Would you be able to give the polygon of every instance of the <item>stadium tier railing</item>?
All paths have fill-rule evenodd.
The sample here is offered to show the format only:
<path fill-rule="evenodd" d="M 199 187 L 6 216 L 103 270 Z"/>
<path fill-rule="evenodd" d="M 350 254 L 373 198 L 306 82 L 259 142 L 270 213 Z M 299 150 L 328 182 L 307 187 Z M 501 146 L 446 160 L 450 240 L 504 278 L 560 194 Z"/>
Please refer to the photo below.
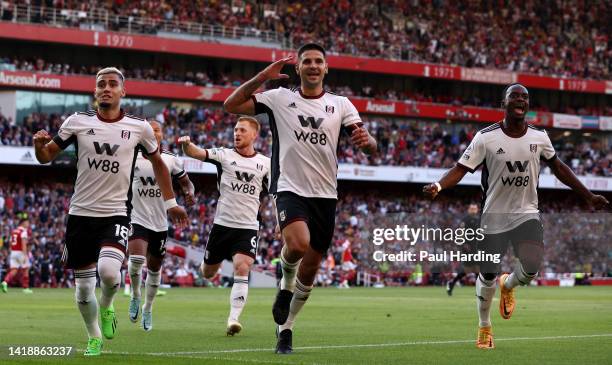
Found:
<path fill-rule="evenodd" d="M 68 9 L 59 9 L 51 7 L 43 7 L 24 4 L 16 4 L 8 5 L 4 2 L 0 2 L 0 19 L 24 23 L 42 23 L 57 26 L 77 26 L 82 29 L 101 30 L 110 30 L 131 33 L 154 34 L 158 32 L 179 33 L 215 38 L 239 39 L 244 38 L 255 38 L 267 43 L 274 43 L 286 48 L 292 48 L 291 38 L 285 38 L 281 33 L 252 28 L 238 27 L 227 27 L 220 25 L 213 25 L 197 22 L 148 18 L 130 15 L 122 15 L 114 14 L 105 9 L 95 8 L 87 11 Z"/>
<path fill-rule="evenodd" d="M 89 26 L 81 28 L 12 21 L 13 16 L 12 11 L 8 16 L 0 16 L 0 38 L 67 44 L 91 47 L 108 47 L 127 50 L 188 55 L 199 57 L 211 57 L 265 63 L 295 54 L 291 41 L 283 40 L 283 46 L 275 46 L 276 43 L 260 42 L 254 45 L 253 38 L 236 39 L 202 36 L 197 40 L 185 33 L 163 32 L 156 36 L 127 33 L 113 29 L 106 31 L 103 26 Z M 528 87 L 543 89 L 583 93 L 608 94 L 612 93 L 612 81 L 543 75 L 497 69 L 464 67 L 446 64 L 437 64 L 425 63 L 413 60 L 397 60 L 389 58 L 374 58 L 362 55 L 351 55 L 329 52 L 328 61 L 333 69 L 370 73 L 379 73 L 424 78 L 503 85 L 518 82 Z M 225 34 L 232 34 L 232 29 L 228 30 Z"/>

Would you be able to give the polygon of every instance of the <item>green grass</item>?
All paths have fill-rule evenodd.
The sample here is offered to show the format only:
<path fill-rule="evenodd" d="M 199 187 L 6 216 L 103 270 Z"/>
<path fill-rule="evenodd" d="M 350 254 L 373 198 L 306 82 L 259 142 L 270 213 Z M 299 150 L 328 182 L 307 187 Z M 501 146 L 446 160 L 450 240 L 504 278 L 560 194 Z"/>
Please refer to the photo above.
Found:
<path fill-rule="evenodd" d="M 225 337 L 225 323 L 229 305 L 229 289 L 170 289 L 166 297 L 158 297 L 154 306 L 154 330 L 148 334 L 127 319 L 128 298 L 118 295 L 115 305 L 119 318 L 118 336 L 104 343 L 105 354 L 98 358 L 84 358 L 81 354 L 86 342 L 86 333 L 74 301 L 74 290 L 56 289 L 35 289 L 33 295 L 27 296 L 15 288 L 7 294 L 0 293 L 0 345 L 13 344 L 17 345 L 40 344 L 73 345 L 79 349 L 77 355 L 69 358 L 28 358 L 10 362 L 0 357 L 0 363 L 128 364 L 167 365 L 192 364 L 443 364 L 612 364 L 612 290 L 608 287 L 546 288 L 519 288 L 517 294 L 518 304 L 512 320 L 501 320 L 495 301 L 492 316 L 497 349 L 484 352 L 475 348 L 477 317 L 473 287 L 457 288 L 453 297 L 448 297 L 442 288 L 334 289 L 316 288 L 297 320 L 294 332 L 294 355 L 280 356 L 273 353 L 275 340 L 271 309 L 274 291 L 266 289 L 251 289 L 241 320 L 245 330 L 235 337 Z M 241 352 L 222 352 L 225 350 L 245 350 Z"/>

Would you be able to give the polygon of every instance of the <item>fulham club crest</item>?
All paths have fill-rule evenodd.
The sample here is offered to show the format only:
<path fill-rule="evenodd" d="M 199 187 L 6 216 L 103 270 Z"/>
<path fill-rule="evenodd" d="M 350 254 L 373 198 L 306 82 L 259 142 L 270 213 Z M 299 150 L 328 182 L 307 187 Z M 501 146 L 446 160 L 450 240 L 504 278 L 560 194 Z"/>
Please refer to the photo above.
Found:
<path fill-rule="evenodd" d="M 121 137 L 122 139 L 126 139 L 129 140 L 130 138 L 130 134 L 131 132 L 127 130 L 122 130 L 121 133 Z"/>
<path fill-rule="evenodd" d="M 537 152 L 537 144 L 530 144 L 530 152 L 535 153 Z"/>
<path fill-rule="evenodd" d="M 334 112 L 334 106 L 326 105 L 325 109 L 326 113 L 333 114 Z"/>

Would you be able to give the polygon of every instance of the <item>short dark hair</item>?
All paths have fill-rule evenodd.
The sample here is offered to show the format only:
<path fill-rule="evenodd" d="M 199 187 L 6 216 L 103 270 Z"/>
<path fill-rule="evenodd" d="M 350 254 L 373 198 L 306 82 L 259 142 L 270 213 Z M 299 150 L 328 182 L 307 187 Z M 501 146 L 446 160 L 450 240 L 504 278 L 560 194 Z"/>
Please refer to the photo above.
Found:
<path fill-rule="evenodd" d="M 516 82 L 518 83 L 512 83 L 506 86 L 503 90 L 502 96 L 502 100 L 505 100 L 507 91 L 512 87 L 518 85 L 519 85 L 527 89 L 525 86 L 520 83 Z"/>
<path fill-rule="evenodd" d="M 324 58 L 326 56 L 326 52 L 323 46 L 320 45 L 316 43 L 308 43 L 303 45 L 297 50 L 298 58 L 306 51 L 311 50 L 315 50 L 319 51 L 323 54 Z"/>

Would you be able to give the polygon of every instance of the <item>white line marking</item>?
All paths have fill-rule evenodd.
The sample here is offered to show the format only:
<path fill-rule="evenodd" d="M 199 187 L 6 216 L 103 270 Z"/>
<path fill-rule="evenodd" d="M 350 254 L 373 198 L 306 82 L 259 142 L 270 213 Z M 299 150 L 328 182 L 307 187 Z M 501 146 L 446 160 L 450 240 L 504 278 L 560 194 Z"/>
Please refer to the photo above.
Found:
<path fill-rule="evenodd" d="M 364 348 L 373 348 L 396 347 L 406 346 L 435 345 L 470 343 L 475 342 L 475 339 L 467 340 L 453 340 L 431 341 L 417 341 L 390 343 L 368 344 L 354 344 L 338 345 L 316 346 L 294 347 L 295 351 L 310 350 L 341 349 Z M 128 352 L 102 351 L 106 353 L 123 355 L 154 356 L 166 356 L 187 357 L 191 355 L 224 354 L 256 352 L 268 352 L 273 353 L 275 349 L 269 348 L 251 348 L 247 349 L 212 350 L 202 351 L 174 352 L 150 352 L 146 353 Z M 612 337 L 612 333 L 606 334 L 578 335 L 555 336 L 527 337 L 495 338 L 495 341 L 524 341 L 582 339 L 595 338 Z"/>

